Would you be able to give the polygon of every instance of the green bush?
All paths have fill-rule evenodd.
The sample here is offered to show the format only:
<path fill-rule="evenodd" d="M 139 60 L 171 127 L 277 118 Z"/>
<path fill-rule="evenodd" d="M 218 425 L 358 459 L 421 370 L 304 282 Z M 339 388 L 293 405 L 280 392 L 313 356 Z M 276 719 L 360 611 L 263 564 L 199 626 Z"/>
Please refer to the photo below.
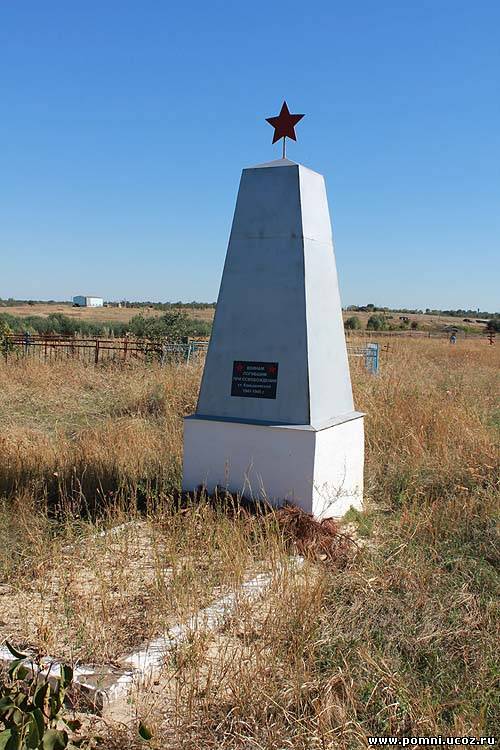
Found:
<path fill-rule="evenodd" d="M 61 676 L 50 683 L 48 673 L 41 680 L 42 666 L 39 660 L 32 660 L 29 666 L 30 657 L 19 652 L 8 643 L 5 644 L 14 657 L 6 677 L 0 677 L 0 728 L 0 750 L 69 750 L 81 747 L 85 738 L 71 740 L 68 731 L 72 733 L 80 729 L 81 722 L 64 718 L 64 700 L 73 678 L 73 672 L 70 666 L 61 665 Z"/>
<path fill-rule="evenodd" d="M 166 338 L 174 341 L 178 341 L 189 336 L 209 335 L 211 328 L 211 324 L 206 321 L 191 320 L 184 312 L 178 311 L 170 311 L 159 317 L 153 317 L 149 318 L 142 315 L 133 316 L 128 325 L 128 330 L 134 335 L 139 338 L 145 338 L 153 340 L 164 339 Z"/>
<path fill-rule="evenodd" d="M 154 317 L 148 318 L 142 315 L 134 316 L 129 323 L 121 322 L 92 322 L 70 317 L 60 313 L 51 313 L 47 317 L 37 316 L 20 317 L 7 313 L 0 313 L 0 340 L 2 336 L 2 330 L 14 333 L 25 333 L 41 335 L 53 335 L 91 337 L 124 337 L 129 331 L 139 338 L 148 338 L 155 339 L 168 337 L 176 340 L 188 336 L 209 336 L 211 331 L 211 323 L 207 321 L 190 319 L 184 312 L 172 311 L 160 317 Z"/>
<path fill-rule="evenodd" d="M 356 316 L 352 316 L 345 320 L 344 324 L 344 328 L 347 330 L 358 330 L 362 328 L 361 322 L 359 318 Z"/>
<path fill-rule="evenodd" d="M 8 338 L 12 331 L 9 325 L 4 321 L 0 318 L 0 352 L 6 355 L 7 353 L 12 350 L 13 346 L 12 342 Z"/>
<path fill-rule="evenodd" d="M 367 330 L 371 330 L 378 331 L 387 329 L 387 324 L 386 320 L 383 316 L 379 315 L 373 315 L 368 319 L 367 326 Z"/>

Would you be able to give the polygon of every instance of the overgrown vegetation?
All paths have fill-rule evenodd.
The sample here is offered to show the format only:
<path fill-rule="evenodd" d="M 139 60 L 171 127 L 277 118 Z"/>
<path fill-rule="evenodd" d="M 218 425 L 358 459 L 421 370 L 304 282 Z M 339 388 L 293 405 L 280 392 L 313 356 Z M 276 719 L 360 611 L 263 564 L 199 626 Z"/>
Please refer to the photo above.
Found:
<path fill-rule="evenodd" d="M 7 327 L 14 333 L 31 333 L 43 335 L 49 335 L 103 337 L 109 336 L 120 337 L 130 334 L 142 338 L 149 338 L 153 339 L 168 338 L 175 340 L 189 336 L 209 336 L 211 329 L 211 325 L 209 321 L 191 319 L 184 311 L 170 311 L 161 316 L 148 318 L 141 314 L 133 317 L 127 323 L 118 321 L 100 322 L 89 321 L 67 316 L 61 313 L 52 313 L 45 317 L 35 315 L 24 317 L 17 316 L 6 313 L 0 313 L 0 327 Z"/>
<path fill-rule="evenodd" d="M 211 329 L 211 324 L 207 321 L 189 319 L 185 312 L 176 310 L 176 311 L 167 312 L 159 317 L 148 318 L 141 315 L 134 316 L 128 324 L 128 331 L 139 338 L 144 338 L 155 340 L 166 338 L 173 340 L 179 340 L 191 336 L 209 336 Z"/>
<path fill-rule="evenodd" d="M 346 308 L 347 311 L 376 313 L 376 312 L 389 313 L 412 314 L 422 315 L 422 314 L 435 316 L 458 317 L 462 318 L 465 316 L 472 318 L 479 318 L 484 319 L 498 317 L 498 313 L 494 312 L 482 311 L 470 309 L 465 309 L 447 310 L 426 308 L 425 310 L 413 308 L 391 308 L 370 303 L 365 305 L 351 305 Z"/>
<path fill-rule="evenodd" d="M 359 317 L 355 316 L 351 316 L 344 321 L 344 328 L 347 330 L 360 330 L 362 327 L 361 321 L 360 321 Z"/>
<path fill-rule="evenodd" d="M 500 423 L 498 417 L 499 353 L 484 340 L 463 341 L 451 348 L 445 340 L 395 340 L 376 378 L 353 366 L 356 407 L 366 412 L 366 511 L 345 518 L 358 544 L 340 567 L 330 561 L 307 563 L 300 571 L 284 564 L 291 550 L 272 515 L 263 519 L 201 503 L 180 510 L 172 498 L 180 477 L 183 416 L 194 409 L 201 370 L 199 364 L 166 367 L 94 368 L 71 362 L 46 365 L 28 361 L 0 365 L 0 487 L 4 497 L 0 529 L 0 618 L 4 635 L 16 634 L 16 643 L 91 659 L 113 658 L 213 600 L 258 570 L 273 572 L 271 587 L 252 603 L 242 599 L 220 629 L 210 632 L 201 621 L 187 641 L 171 649 L 158 684 L 134 696 L 134 713 L 153 729 L 150 747 L 194 749 L 362 748 L 368 735 L 489 735 L 498 728 L 498 500 Z M 135 727 L 107 729 L 106 748 L 137 747 Z M 140 521 L 121 535 L 91 536 L 98 528 L 140 517 Z M 67 546 L 84 537 L 77 551 Z"/>
<path fill-rule="evenodd" d="M 0 747 L 4 750 L 76 750 L 86 744 L 85 738 L 79 738 L 74 734 L 81 728 L 81 721 L 70 717 L 65 709 L 64 703 L 68 690 L 72 685 L 73 671 L 68 665 L 61 665 L 61 674 L 57 678 L 50 674 L 50 665 L 46 669 L 39 658 L 31 659 L 28 655 L 19 652 L 7 642 L 8 649 L 14 658 L 6 674 L 0 674 Z"/>

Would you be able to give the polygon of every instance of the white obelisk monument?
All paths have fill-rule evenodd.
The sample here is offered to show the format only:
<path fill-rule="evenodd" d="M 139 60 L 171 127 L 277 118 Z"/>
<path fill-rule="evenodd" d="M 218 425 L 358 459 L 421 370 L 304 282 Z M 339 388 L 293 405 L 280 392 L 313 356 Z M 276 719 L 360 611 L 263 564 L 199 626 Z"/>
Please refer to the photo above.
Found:
<path fill-rule="evenodd" d="M 203 485 L 210 493 L 217 487 L 276 504 L 291 502 L 319 517 L 342 516 L 351 506 L 362 507 L 364 450 L 363 414 L 354 410 L 330 220 L 323 176 L 285 158 L 243 170 L 196 413 L 184 420 L 183 490 L 192 491 Z"/>

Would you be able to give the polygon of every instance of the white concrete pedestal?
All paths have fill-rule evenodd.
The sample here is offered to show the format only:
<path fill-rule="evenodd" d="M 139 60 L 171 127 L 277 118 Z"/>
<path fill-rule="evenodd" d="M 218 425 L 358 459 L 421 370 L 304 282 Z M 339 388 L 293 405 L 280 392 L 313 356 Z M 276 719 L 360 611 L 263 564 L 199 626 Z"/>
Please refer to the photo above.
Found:
<path fill-rule="evenodd" d="M 188 417 L 184 423 L 184 455 L 183 488 L 189 491 L 202 484 L 210 493 L 218 486 L 257 500 L 266 500 L 274 505 L 289 501 L 317 517 L 340 517 L 352 506 L 361 510 L 363 491 L 363 449 L 364 443 L 363 414 L 353 412 L 321 429 L 308 425 L 278 425 L 248 423 L 210 418 Z"/>

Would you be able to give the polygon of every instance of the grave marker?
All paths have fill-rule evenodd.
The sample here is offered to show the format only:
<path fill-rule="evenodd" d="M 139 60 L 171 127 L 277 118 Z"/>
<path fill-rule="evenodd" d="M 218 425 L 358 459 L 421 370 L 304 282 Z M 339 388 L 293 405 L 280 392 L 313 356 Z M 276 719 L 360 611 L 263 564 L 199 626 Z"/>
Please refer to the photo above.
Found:
<path fill-rule="evenodd" d="M 351 506 L 362 507 L 364 442 L 362 414 L 354 409 L 326 190 L 322 175 L 285 158 L 243 170 L 208 352 L 195 415 L 185 418 L 183 490 L 192 491 L 202 484 L 211 492 L 217 486 L 276 503 L 291 502 L 320 517 L 341 516 Z M 295 139 L 294 126 L 299 119 L 284 107 L 278 118 L 270 118 L 277 134 Z"/>

